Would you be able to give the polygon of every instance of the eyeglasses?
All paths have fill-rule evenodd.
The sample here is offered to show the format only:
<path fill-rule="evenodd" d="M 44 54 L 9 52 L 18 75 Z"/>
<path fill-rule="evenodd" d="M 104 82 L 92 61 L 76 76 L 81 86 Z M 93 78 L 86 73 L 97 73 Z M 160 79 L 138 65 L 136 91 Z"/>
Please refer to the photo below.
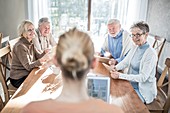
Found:
<path fill-rule="evenodd" d="M 138 34 L 130 34 L 131 39 L 132 38 L 135 37 L 139 38 L 140 36 L 146 34 L 144 33 L 140 33 L 142 34 L 136 33 Z"/>

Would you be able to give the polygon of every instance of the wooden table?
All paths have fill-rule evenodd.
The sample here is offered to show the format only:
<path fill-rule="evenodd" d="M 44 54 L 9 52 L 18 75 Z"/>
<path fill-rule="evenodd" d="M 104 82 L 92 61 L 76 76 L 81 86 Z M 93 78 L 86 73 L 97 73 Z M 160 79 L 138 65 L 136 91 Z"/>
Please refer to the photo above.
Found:
<path fill-rule="evenodd" d="M 113 103 L 119 106 L 123 109 L 125 113 L 150 113 L 145 105 L 140 99 L 135 91 L 129 81 L 117 79 L 117 80 L 111 78 L 111 84 L 110 88 L 111 88 L 110 92 L 111 98 L 111 103 Z M 97 65 L 95 69 L 93 69 L 93 72 L 96 73 L 102 74 L 110 77 L 110 74 L 108 70 L 104 67 L 102 63 L 98 62 L 97 61 Z"/>
<path fill-rule="evenodd" d="M 4 108 L 1 113 L 19 113 L 21 108 L 28 103 L 32 101 L 42 100 L 52 98 L 57 98 L 58 96 L 61 92 L 62 88 L 62 82 L 61 75 L 54 75 L 53 72 L 50 68 L 46 69 L 39 69 L 37 68 L 32 71 L 24 82 L 18 89 L 11 99 L 9 101 Z M 131 85 L 128 81 L 122 80 L 115 80 L 111 79 L 111 103 L 118 104 L 116 105 L 121 106 L 125 113 L 149 113 L 149 112 L 146 107 L 139 98 Z M 93 73 L 97 73 L 109 76 L 109 72 L 107 70 L 102 64 L 98 62 L 96 68 L 92 70 Z"/>

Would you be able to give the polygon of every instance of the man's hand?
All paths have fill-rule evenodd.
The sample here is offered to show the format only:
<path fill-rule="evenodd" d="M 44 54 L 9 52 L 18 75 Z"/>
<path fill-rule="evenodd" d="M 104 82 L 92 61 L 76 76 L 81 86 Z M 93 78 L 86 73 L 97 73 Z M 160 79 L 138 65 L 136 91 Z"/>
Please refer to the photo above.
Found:
<path fill-rule="evenodd" d="M 39 59 L 42 65 L 44 62 L 46 62 L 52 59 L 52 57 L 50 53 L 46 53 L 43 57 Z"/>
<path fill-rule="evenodd" d="M 109 64 L 111 65 L 115 65 L 119 63 L 114 59 L 113 58 L 109 60 Z"/>
<path fill-rule="evenodd" d="M 44 52 L 46 53 L 48 53 L 52 50 L 50 49 L 45 49 Z"/>
<path fill-rule="evenodd" d="M 104 57 L 111 58 L 112 58 L 112 56 L 110 52 L 106 51 L 105 50 Z"/>

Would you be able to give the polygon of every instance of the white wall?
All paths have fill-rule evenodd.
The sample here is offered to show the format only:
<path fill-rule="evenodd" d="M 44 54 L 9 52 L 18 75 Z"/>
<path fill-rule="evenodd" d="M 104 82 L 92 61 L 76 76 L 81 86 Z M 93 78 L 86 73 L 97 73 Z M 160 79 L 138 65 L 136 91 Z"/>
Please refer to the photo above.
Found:
<path fill-rule="evenodd" d="M 26 6 L 27 0 L 0 0 L 0 33 L 1 31 L 4 35 L 5 36 L 9 35 L 10 37 L 10 39 L 17 37 L 17 27 L 19 23 L 23 20 L 27 18 L 27 4 Z"/>
<path fill-rule="evenodd" d="M 170 17 L 170 0 L 149 0 L 148 11 L 147 20 L 149 24 L 150 28 L 151 26 L 150 33 L 156 35 L 157 35 L 161 37 L 166 38 L 169 43 L 170 41 L 170 31 L 169 33 L 170 27 L 170 21 L 169 23 Z"/>
<path fill-rule="evenodd" d="M 166 39 L 166 42 L 163 49 L 158 63 L 159 67 L 160 70 L 158 71 L 163 70 L 165 66 L 165 62 L 166 58 L 170 58 L 170 51 L 169 53 L 170 47 L 170 31 L 169 33 L 170 27 L 170 21 L 169 23 L 170 17 L 170 9 L 169 11 L 170 5 L 170 0 L 147 0 L 149 1 L 148 10 L 147 21 L 150 27 L 150 33 L 153 35 L 157 35 L 161 37 Z"/>

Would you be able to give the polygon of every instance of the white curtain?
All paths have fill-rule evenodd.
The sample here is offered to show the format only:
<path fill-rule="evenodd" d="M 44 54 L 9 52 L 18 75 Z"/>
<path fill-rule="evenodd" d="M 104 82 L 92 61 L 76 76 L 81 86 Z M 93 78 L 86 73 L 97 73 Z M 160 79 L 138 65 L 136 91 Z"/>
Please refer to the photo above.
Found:
<path fill-rule="evenodd" d="M 112 8 L 112 12 L 117 11 L 117 14 L 116 15 L 112 15 L 111 18 L 115 18 L 119 19 L 122 25 L 122 27 L 126 29 L 127 30 L 129 30 L 130 26 L 135 22 L 143 20 L 144 21 L 146 21 L 147 12 L 148 8 L 148 0 L 112 0 L 113 3 Z M 113 12 L 112 14 L 114 14 Z"/>
<path fill-rule="evenodd" d="M 117 11 L 118 9 L 117 13 L 116 17 L 117 15 L 117 19 L 119 19 L 121 23 L 123 28 L 127 28 L 125 27 L 126 25 L 127 18 L 128 8 L 128 4 L 129 0 L 118 0 L 118 5 L 117 3 L 118 7 Z"/>
<path fill-rule="evenodd" d="M 43 17 L 49 17 L 48 8 L 48 0 L 27 0 L 28 6 L 28 19 L 32 21 L 34 23 L 35 27 L 38 27 L 38 20 Z"/>
<path fill-rule="evenodd" d="M 144 20 L 142 21 L 146 21 L 147 12 L 148 8 L 147 10 L 148 6 L 148 0 L 129 0 L 128 10 L 127 17 L 127 21 L 126 26 L 129 28 L 134 22 Z"/>

